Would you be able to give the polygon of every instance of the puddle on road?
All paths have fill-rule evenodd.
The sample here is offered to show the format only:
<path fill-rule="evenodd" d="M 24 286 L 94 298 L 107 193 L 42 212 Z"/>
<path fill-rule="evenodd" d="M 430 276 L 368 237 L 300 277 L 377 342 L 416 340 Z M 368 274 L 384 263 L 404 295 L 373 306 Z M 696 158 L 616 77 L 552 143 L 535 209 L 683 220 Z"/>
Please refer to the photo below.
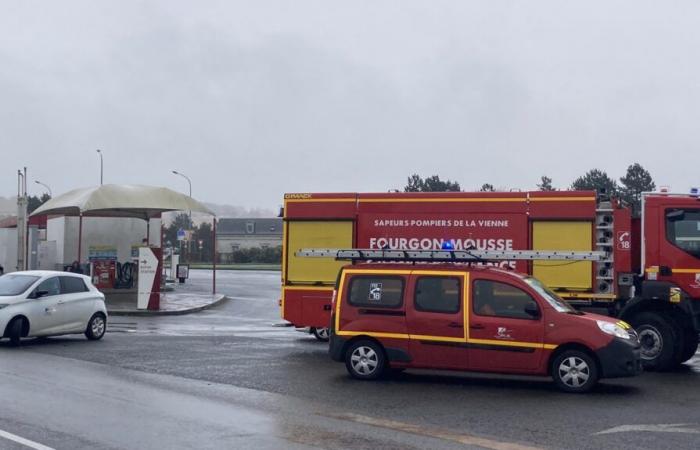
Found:
<path fill-rule="evenodd" d="M 163 324 L 128 322 L 112 322 L 108 328 L 108 333 L 131 333 L 147 335 L 180 336 L 228 336 L 270 338 L 289 340 L 291 341 L 303 335 L 290 328 L 273 327 L 267 320 L 263 320 L 264 325 L 258 324 L 221 325 L 185 324 Z"/>

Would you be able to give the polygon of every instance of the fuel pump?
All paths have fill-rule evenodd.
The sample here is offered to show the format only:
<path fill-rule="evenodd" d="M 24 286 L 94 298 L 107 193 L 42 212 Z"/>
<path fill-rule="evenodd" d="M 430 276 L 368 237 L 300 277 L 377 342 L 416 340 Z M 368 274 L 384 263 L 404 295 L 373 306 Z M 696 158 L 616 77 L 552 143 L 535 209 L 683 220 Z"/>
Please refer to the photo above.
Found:
<path fill-rule="evenodd" d="M 88 258 L 90 265 L 90 272 L 93 285 L 99 289 L 106 289 L 113 288 L 115 284 L 117 268 L 117 251 L 116 247 L 110 246 L 90 246 Z"/>

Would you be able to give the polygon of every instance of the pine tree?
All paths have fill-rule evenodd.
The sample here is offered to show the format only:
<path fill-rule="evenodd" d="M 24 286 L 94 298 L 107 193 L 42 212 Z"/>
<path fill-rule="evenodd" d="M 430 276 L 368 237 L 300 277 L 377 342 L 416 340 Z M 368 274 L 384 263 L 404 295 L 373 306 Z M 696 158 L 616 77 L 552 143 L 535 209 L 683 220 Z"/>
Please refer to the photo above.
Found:
<path fill-rule="evenodd" d="M 628 167 L 626 175 L 620 178 L 622 185 L 620 189 L 620 197 L 633 206 L 633 211 L 636 213 L 640 212 L 641 206 L 641 193 L 654 191 L 656 187 L 649 172 L 638 163 L 634 163 Z"/>
<path fill-rule="evenodd" d="M 554 191 L 555 189 L 552 185 L 552 179 L 544 175 L 541 178 L 541 183 L 536 185 L 540 191 Z"/>
<path fill-rule="evenodd" d="M 604 192 L 609 195 L 613 195 L 618 192 L 619 188 L 616 182 L 607 175 L 607 173 L 598 169 L 589 170 L 585 175 L 578 178 L 572 183 L 571 188 L 573 190 L 594 190 L 600 192 Z"/>

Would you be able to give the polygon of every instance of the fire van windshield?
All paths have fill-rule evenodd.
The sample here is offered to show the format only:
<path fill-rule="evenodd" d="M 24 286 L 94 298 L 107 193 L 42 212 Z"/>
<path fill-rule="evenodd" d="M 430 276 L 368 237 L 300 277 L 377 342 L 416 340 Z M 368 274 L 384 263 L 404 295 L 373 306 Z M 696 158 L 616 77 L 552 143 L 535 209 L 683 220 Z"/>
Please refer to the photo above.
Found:
<path fill-rule="evenodd" d="M 528 277 L 524 281 L 531 287 L 554 308 L 559 312 L 571 314 L 578 314 L 578 312 L 563 300 L 555 293 L 549 289 L 538 280 L 536 278 Z"/>

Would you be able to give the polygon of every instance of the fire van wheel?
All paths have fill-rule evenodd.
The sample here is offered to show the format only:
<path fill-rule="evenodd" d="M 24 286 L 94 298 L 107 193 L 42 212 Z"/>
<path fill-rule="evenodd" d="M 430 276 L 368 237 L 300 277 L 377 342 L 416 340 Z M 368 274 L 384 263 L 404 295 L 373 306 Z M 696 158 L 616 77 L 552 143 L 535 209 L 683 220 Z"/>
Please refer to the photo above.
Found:
<path fill-rule="evenodd" d="M 551 372 L 556 385 L 560 389 L 566 392 L 575 393 L 582 393 L 587 392 L 594 387 L 598 380 L 599 376 L 597 367 L 595 361 L 587 354 L 578 350 L 567 350 L 558 355 L 553 362 Z"/>
<path fill-rule="evenodd" d="M 328 342 L 330 337 L 329 332 L 329 328 L 325 327 L 321 328 L 312 328 L 311 331 L 315 338 L 320 341 L 323 342 Z"/>
<path fill-rule="evenodd" d="M 645 370 L 656 371 L 671 369 L 677 363 L 676 356 L 676 349 L 680 344 L 678 337 L 674 331 L 672 324 L 669 320 L 657 313 L 644 312 L 632 317 L 631 324 L 638 333 L 641 346 L 641 359 Z"/>
<path fill-rule="evenodd" d="M 346 352 L 345 359 L 347 369 L 351 376 L 357 379 L 364 380 L 374 380 L 383 376 L 386 369 L 386 359 L 382 348 L 375 342 L 368 340 L 361 340 L 350 345 Z"/>
<path fill-rule="evenodd" d="M 104 335 L 106 330 L 106 321 L 104 315 L 100 313 L 95 313 L 92 317 L 88 323 L 85 333 L 86 337 L 90 340 L 97 340 L 101 339 Z"/>

